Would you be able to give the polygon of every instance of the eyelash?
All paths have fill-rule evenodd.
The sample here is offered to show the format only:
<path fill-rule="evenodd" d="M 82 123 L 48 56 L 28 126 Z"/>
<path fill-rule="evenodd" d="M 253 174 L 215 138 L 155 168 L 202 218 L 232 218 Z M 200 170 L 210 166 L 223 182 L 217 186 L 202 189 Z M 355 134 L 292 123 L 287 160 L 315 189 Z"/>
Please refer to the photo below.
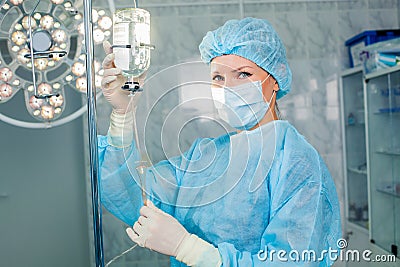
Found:
<path fill-rule="evenodd" d="M 212 79 L 212 80 L 217 81 L 222 81 L 225 79 L 220 75 L 215 75 Z"/>
<path fill-rule="evenodd" d="M 243 73 L 245 76 L 244 78 L 248 78 L 248 77 L 252 76 L 252 74 L 248 72 L 240 72 L 239 75 L 239 77 L 242 76 Z"/>
<path fill-rule="evenodd" d="M 252 74 L 248 72 L 239 72 L 238 76 L 240 79 L 245 78 L 247 78 L 253 75 L 254 74 Z M 217 81 L 223 81 L 224 79 L 225 78 L 220 75 L 215 75 L 212 79 L 212 80 Z M 245 75 L 245 77 L 241 77 L 244 75 Z"/>

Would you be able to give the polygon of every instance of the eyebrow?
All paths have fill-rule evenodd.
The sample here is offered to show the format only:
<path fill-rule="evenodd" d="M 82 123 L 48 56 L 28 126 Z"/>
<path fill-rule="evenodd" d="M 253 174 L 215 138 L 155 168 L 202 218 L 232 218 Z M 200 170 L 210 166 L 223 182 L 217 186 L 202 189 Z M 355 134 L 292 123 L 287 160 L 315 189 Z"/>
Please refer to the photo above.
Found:
<path fill-rule="evenodd" d="M 232 71 L 233 72 L 235 72 L 245 68 L 253 68 L 253 67 L 245 65 L 246 66 L 242 66 L 238 68 L 237 69 Z"/>
<path fill-rule="evenodd" d="M 253 67 L 245 65 L 246 66 L 242 66 L 238 68 L 231 71 L 232 72 L 237 72 L 241 70 L 241 69 L 248 68 L 252 68 L 253 70 Z M 215 71 L 211 73 L 215 74 L 219 74 L 219 72 L 217 71 Z"/>

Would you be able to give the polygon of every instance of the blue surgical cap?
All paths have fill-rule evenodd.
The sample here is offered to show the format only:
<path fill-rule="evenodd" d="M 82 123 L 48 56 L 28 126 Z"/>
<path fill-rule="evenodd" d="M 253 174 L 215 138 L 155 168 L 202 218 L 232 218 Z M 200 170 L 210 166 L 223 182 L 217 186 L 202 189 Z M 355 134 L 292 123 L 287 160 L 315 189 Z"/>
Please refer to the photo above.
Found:
<path fill-rule="evenodd" d="M 280 89 L 277 93 L 277 99 L 281 98 L 289 92 L 291 88 L 292 73 L 287 61 L 285 48 L 278 35 L 269 22 L 263 19 L 249 18 L 245 18 L 240 20 L 229 20 L 224 25 L 213 31 L 209 31 L 203 39 L 199 47 L 202 59 L 205 63 L 209 64 L 213 58 L 223 55 L 231 54 L 240 56 L 253 62 L 273 76 L 278 83 Z"/>

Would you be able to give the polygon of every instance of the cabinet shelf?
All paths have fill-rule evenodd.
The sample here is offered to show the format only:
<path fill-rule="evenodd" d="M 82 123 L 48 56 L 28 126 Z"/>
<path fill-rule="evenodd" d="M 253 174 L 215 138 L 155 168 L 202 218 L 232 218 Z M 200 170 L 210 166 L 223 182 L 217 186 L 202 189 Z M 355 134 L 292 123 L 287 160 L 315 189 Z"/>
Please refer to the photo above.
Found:
<path fill-rule="evenodd" d="M 390 75 L 392 73 L 400 70 L 400 65 L 397 65 L 392 67 L 379 70 L 376 71 L 371 73 L 365 74 L 365 80 L 367 80 L 367 81 L 374 78 L 381 77 L 386 75 Z"/>
<path fill-rule="evenodd" d="M 396 107 L 392 108 L 383 108 L 377 109 L 379 110 L 373 113 L 375 115 L 386 115 L 391 114 L 396 115 L 400 115 L 400 107 Z"/>
<path fill-rule="evenodd" d="M 356 123 L 354 124 L 346 124 L 346 127 L 350 128 L 361 127 L 365 127 L 365 123 Z"/>
<path fill-rule="evenodd" d="M 381 149 L 374 151 L 379 154 L 381 154 L 393 156 L 400 156 L 400 152 L 399 150 L 393 151 L 395 150 L 390 150 Z"/>
<path fill-rule="evenodd" d="M 368 229 L 369 227 L 369 222 L 368 220 L 364 221 L 366 220 L 360 220 L 348 219 L 350 223 L 351 222 L 353 224 L 363 228 L 364 229 Z"/>
<path fill-rule="evenodd" d="M 356 167 L 350 167 L 347 169 L 351 172 L 364 175 L 367 175 L 367 170 L 360 170 Z"/>
<path fill-rule="evenodd" d="M 400 191 L 399 193 L 397 192 L 396 191 L 395 187 L 394 187 L 390 186 L 392 187 L 380 188 L 375 189 L 379 192 L 390 195 L 390 196 L 394 196 L 395 197 L 400 198 Z"/>

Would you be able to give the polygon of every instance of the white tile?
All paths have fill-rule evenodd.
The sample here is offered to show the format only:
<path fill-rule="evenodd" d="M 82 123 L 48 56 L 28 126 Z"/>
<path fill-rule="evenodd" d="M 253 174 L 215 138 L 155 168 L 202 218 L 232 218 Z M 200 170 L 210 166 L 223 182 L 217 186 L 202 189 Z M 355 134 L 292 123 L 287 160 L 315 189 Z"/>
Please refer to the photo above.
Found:
<path fill-rule="evenodd" d="M 398 28 L 398 19 L 397 14 L 398 16 L 397 10 L 393 9 L 394 10 L 377 9 L 379 10 L 369 10 L 368 23 L 369 28 L 372 29 L 376 30 L 383 29 L 394 29 Z"/>
<path fill-rule="evenodd" d="M 292 59 L 290 60 L 289 61 L 289 65 L 291 69 L 292 73 L 292 85 L 291 92 L 288 93 L 291 94 L 303 94 L 309 91 L 310 91 L 310 86 L 309 82 L 310 78 L 310 64 L 309 60 L 305 59 L 301 59 L 297 60 L 296 59 Z"/>
<path fill-rule="evenodd" d="M 337 96 L 338 84 L 337 85 L 338 77 L 338 63 L 337 59 L 332 59 L 328 58 L 317 60 L 312 60 L 310 63 L 310 81 L 314 81 L 311 86 L 312 92 L 312 105 L 315 106 L 325 107 L 328 106 L 339 106 L 339 100 Z"/>
<path fill-rule="evenodd" d="M 368 28 L 368 14 L 367 10 L 351 10 L 339 12 L 338 24 L 339 28 L 338 29 L 340 44 L 342 46 L 344 46 L 344 42 L 350 38 L 360 33 Z"/>
<path fill-rule="evenodd" d="M 303 2 L 296 2 L 298 3 L 292 2 L 287 2 L 281 1 L 281 3 L 278 3 L 278 1 L 276 1 L 275 6 L 275 11 L 278 12 L 285 12 L 283 13 L 290 12 L 298 12 L 305 11 L 306 9 L 306 4 Z"/>
<path fill-rule="evenodd" d="M 272 24 L 275 16 L 275 5 L 271 3 L 249 3 L 244 5 L 244 11 L 245 17 L 254 17 L 266 19 Z"/>
<path fill-rule="evenodd" d="M 326 11 L 331 12 L 337 9 L 337 7 L 338 3 L 334 1 L 319 1 L 317 2 L 307 2 L 306 5 L 306 9 L 309 11 Z"/>
<path fill-rule="evenodd" d="M 331 57 L 338 54 L 338 20 L 337 11 L 331 12 L 308 12 L 307 23 L 307 45 L 308 53 L 310 58 L 322 58 L 330 56 Z"/>
<path fill-rule="evenodd" d="M 282 40 L 286 48 L 287 57 L 290 59 L 302 59 L 307 58 L 307 46 L 306 23 L 307 23 L 305 11 L 299 12 L 277 13 L 275 19 L 276 26 L 274 25 L 275 29 Z"/>
<path fill-rule="evenodd" d="M 339 1 L 337 2 L 338 8 L 339 10 L 354 9 L 354 10 L 367 9 L 368 7 L 368 0 L 348 0 L 344 1 Z"/>
<path fill-rule="evenodd" d="M 398 1 L 396 0 L 369 0 L 368 3 L 368 8 L 371 9 L 394 9 L 398 8 Z"/>

